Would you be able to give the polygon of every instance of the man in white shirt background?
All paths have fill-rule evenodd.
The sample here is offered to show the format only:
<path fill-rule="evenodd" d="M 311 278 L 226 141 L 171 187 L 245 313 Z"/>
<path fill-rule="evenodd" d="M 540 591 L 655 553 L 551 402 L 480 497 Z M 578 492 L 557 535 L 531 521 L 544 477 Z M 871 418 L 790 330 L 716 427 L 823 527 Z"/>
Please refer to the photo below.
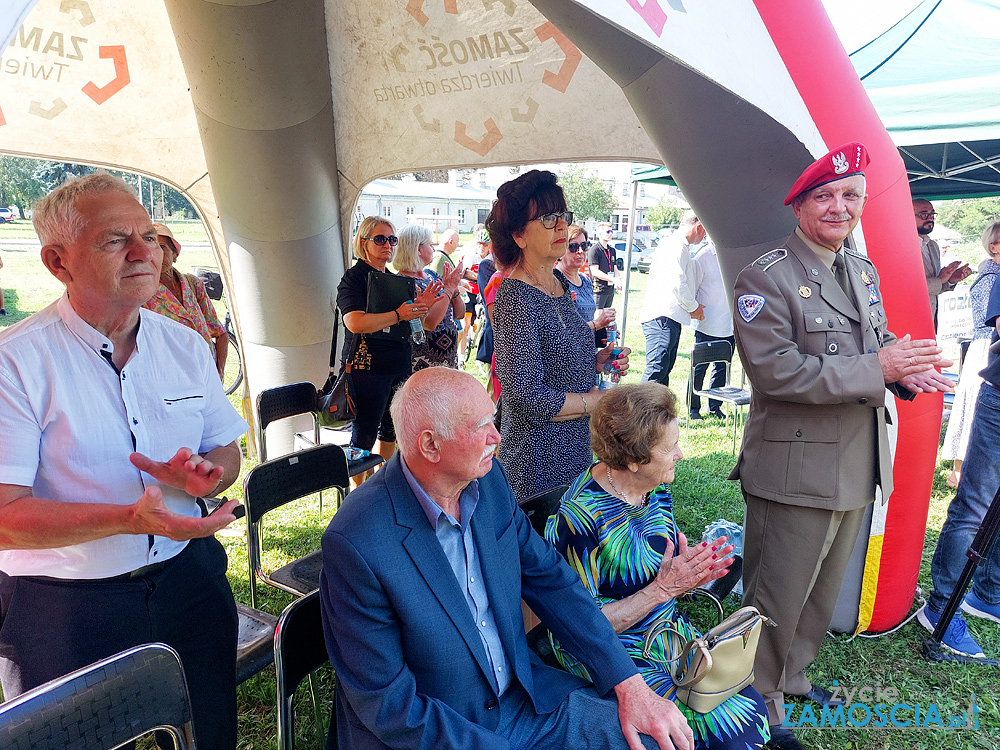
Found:
<path fill-rule="evenodd" d="M 5 699 L 130 647 L 152 641 L 166 642 L 180 653 L 190 690 L 197 736 L 201 747 L 232 749 L 236 744 L 235 664 L 238 617 L 226 573 L 226 553 L 213 534 L 233 521 L 237 501 L 229 501 L 208 517 L 199 498 L 219 494 L 237 479 L 241 457 L 237 439 L 249 428 L 225 397 L 208 345 L 195 331 L 141 307 L 157 289 L 162 254 L 151 219 L 123 181 L 101 173 L 67 182 L 37 204 L 32 219 L 42 245 L 41 261 L 67 288 L 61 299 L 0 334 L 0 675 Z"/>
<path fill-rule="evenodd" d="M 669 386 L 669 376 L 676 359 L 682 325 L 690 325 L 692 320 L 701 320 L 704 316 L 704 306 L 695 298 L 701 281 L 699 268 L 693 263 L 692 252 L 705 238 L 706 232 L 694 212 L 688 211 L 682 219 L 679 228 L 660 244 L 651 261 L 649 277 L 639 318 L 646 341 L 646 368 L 640 380 L 657 382 Z"/>

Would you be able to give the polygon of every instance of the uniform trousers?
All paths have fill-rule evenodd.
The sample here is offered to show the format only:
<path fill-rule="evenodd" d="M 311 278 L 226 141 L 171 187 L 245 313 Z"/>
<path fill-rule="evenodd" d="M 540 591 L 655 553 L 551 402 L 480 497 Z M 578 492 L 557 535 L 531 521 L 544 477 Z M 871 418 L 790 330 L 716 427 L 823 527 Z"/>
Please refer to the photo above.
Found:
<path fill-rule="evenodd" d="M 0 575 L 0 679 L 6 699 L 129 648 L 151 642 L 165 642 L 180 654 L 191 696 L 196 739 L 200 748 L 231 750 L 236 747 L 236 695 L 235 674 L 238 618 L 234 598 L 226 576 L 227 560 L 224 548 L 214 537 L 191 540 L 182 552 L 157 571 L 132 578 L 128 575 L 92 580 L 66 580 L 51 578 Z"/>
<path fill-rule="evenodd" d="M 746 512 L 744 539 L 744 605 L 755 607 L 776 622 L 777 628 L 762 628 L 755 664 L 754 687 L 764 696 L 770 726 L 779 725 L 784 721 L 784 695 L 804 695 L 812 686 L 803 671 L 815 659 L 831 621 L 845 572 L 865 514 L 865 507 L 848 511 L 835 511 L 784 504 L 744 493 Z"/>

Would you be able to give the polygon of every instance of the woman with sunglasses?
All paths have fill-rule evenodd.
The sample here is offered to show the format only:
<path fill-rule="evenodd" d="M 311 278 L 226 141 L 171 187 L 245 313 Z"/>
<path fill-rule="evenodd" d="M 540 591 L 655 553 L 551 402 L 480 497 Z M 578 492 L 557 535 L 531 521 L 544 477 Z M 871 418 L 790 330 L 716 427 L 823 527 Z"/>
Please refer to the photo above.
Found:
<path fill-rule="evenodd" d="M 595 377 L 612 355 L 610 346 L 595 353 L 593 335 L 574 304 L 566 277 L 553 267 L 566 251 L 568 226 L 572 223 L 572 213 L 566 210 L 565 197 L 552 172 L 533 170 L 502 186 L 485 225 L 493 241 L 495 264 L 508 275 L 501 282 L 493 308 L 495 367 L 502 389 L 501 441 L 498 454 L 519 502 L 557 486 L 569 484 L 591 464 L 589 414 L 605 393 L 595 388 Z M 627 370 L 629 349 L 624 349 L 616 365 L 623 371 Z"/>
<path fill-rule="evenodd" d="M 580 270 L 587 265 L 587 257 L 590 244 L 587 233 L 583 227 L 576 225 L 568 226 L 566 251 L 556 264 L 555 268 L 563 274 L 569 283 L 569 290 L 583 319 L 594 332 L 600 331 L 615 320 L 616 311 L 612 307 L 597 309 L 591 280 L 581 275 Z"/>
<path fill-rule="evenodd" d="M 353 380 L 356 402 L 356 418 L 352 425 L 351 446 L 374 451 L 388 460 L 394 451 L 396 438 L 389 410 L 392 393 L 411 375 L 411 344 L 409 339 L 399 342 L 366 335 L 400 323 L 424 317 L 442 290 L 441 282 L 435 281 L 393 311 L 378 313 L 366 313 L 368 278 L 371 273 L 391 273 L 385 269 L 393 256 L 397 241 L 393 225 L 386 219 L 378 216 L 364 218 L 352 242 L 353 253 L 358 260 L 343 276 L 338 288 L 337 304 L 347 330 L 354 335 L 345 337 L 342 359 L 351 358 Z M 352 486 L 364 481 L 364 476 L 357 481 L 352 477 Z"/>

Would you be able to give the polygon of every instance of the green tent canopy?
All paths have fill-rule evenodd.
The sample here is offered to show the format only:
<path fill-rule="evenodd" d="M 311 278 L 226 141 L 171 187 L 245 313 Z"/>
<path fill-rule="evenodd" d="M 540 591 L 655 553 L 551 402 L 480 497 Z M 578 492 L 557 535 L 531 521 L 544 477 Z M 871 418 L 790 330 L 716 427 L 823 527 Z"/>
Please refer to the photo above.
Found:
<path fill-rule="evenodd" d="M 904 162 L 914 198 L 946 199 L 1000 195 L 1000 10 L 996 3 L 979 0 L 924 0 L 889 29 L 849 55 L 855 69 Z M 675 184 L 664 166 L 633 165 L 632 180 Z"/>

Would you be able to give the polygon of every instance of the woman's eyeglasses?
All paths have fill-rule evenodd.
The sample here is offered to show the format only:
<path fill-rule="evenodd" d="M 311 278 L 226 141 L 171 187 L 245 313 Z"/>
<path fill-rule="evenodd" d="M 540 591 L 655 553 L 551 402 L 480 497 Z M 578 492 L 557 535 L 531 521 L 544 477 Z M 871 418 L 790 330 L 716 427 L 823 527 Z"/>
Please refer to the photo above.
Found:
<path fill-rule="evenodd" d="M 373 242 L 378 246 L 384 246 L 387 242 L 390 247 L 395 247 L 398 242 L 398 238 L 394 235 L 387 236 L 381 234 L 371 237 L 365 237 L 364 240 L 369 240 Z"/>
<path fill-rule="evenodd" d="M 583 242 L 572 242 L 568 243 L 568 249 L 572 252 L 586 251 L 589 247 L 591 243 L 588 240 Z"/>
<path fill-rule="evenodd" d="M 574 215 L 572 211 L 563 211 L 544 214 L 531 220 L 539 220 L 545 229 L 554 229 L 560 218 L 568 225 L 573 223 L 573 217 Z"/>

